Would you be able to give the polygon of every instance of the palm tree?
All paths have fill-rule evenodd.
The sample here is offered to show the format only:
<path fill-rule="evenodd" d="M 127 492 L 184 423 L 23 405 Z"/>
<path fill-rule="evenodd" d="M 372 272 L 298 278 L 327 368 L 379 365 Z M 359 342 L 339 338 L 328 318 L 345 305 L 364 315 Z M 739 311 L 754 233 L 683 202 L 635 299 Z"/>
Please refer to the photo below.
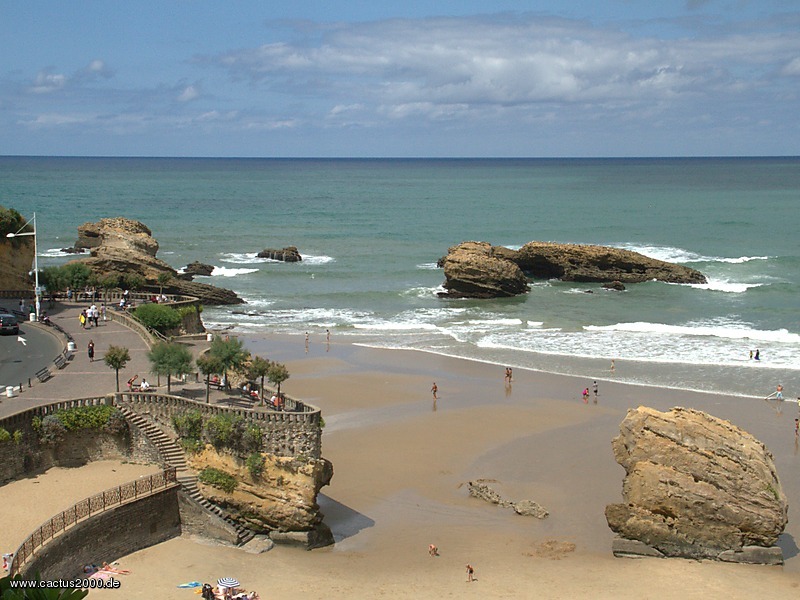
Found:
<path fill-rule="evenodd" d="M 148 355 L 150 361 L 154 372 L 159 375 L 167 375 L 167 394 L 171 393 L 171 375 L 177 375 L 187 374 L 191 371 L 192 355 L 189 349 L 185 346 L 177 343 L 167 342 L 162 342 L 153 346 Z"/>
<path fill-rule="evenodd" d="M 110 368 L 115 369 L 116 381 L 116 391 L 118 394 L 120 390 L 119 379 L 119 371 L 125 367 L 130 358 L 130 354 L 127 348 L 111 345 L 105 353 L 103 359 L 105 364 Z"/>
<path fill-rule="evenodd" d="M 252 379 L 260 379 L 260 405 L 263 406 L 264 398 L 264 381 L 268 374 L 272 364 L 270 361 L 256 355 L 252 360 L 248 370 L 248 377 Z"/>
<path fill-rule="evenodd" d="M 227 374 L 229 370 L 236 370 L 242 367 L 251 354 L 244 349 L 242 341 L 237 338 L 228 338 L 224 339 L 216 335 L 212 340 L 210 347 L 209 353 L 219 361 L 222 367 L 226 390 L 230 388 L 230 383 Z"/>

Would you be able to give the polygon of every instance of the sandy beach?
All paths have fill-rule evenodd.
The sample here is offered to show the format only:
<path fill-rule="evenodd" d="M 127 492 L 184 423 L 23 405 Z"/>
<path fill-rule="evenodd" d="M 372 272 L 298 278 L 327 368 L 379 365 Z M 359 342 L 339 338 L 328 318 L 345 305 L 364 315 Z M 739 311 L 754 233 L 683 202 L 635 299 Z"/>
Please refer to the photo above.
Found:
<path fill-rule="evenodd" d="M 449 598 L 751 598 L 768 592 L 771 598 L 795 597 L 800 587 L 800 561 L 794 541 L 800 526 L 792 516 L 800 491 L 794 472 L 798 456 L 793 427 L 798 405 L 616 384 L 610 372 L 598 373 L 599 397 L 584 404 L 580 392 L 593 381 L 517 370 L 510 386 L 504 384 L 503 367 L 409 351 L 371 349 L 342 343 L 311 343 L 306 353 L 302 337 L 247 338 L 250 351 L 287 364 L 291 375 L 282 389 L 321 407 L 326 422 L 322 454 L 333 462 L 335 473 L 331 485 L 323 490 L 319 501 L 337 545 L 309 552 L 282 546 L 260 556 L 185 537 L 123 557 L 103 557 L 99 560 L 117 560 L 133 573 L 122 577 L 122 589 L 91 592 L 93 598 L 195 599 L 194 590 L 176 588 L 189 581 L 214 582 L 222 576 L 238 577 L 245 589 L 259 591 L 262 598 Z M 692 406 L 733 422 L 765 442 L 773 453 L 790 506 L 790 522 L 781 542 L 787 561 L 785 567 L 760 567 L 671 559 L 615 560 L 610 551 L 612 536 L 603 515 L 606 504 L 620 500 L 623 470 L 614 460 L 610 444 L 627 409 L 640 404 L 664 410 L 674 406 Z M 512 500 L 534 499 L 551 513 L 541 521 L 468 497 L 465 482 L 487 478 L 500 493 Z M 466 583 L 465 564 L 473 564 L 477 582 Z M 440 557 L 427 555 L 431 542 L 439 547 Z M 434 402 L 430 389 L 436 380 L 439 398 Z"/>

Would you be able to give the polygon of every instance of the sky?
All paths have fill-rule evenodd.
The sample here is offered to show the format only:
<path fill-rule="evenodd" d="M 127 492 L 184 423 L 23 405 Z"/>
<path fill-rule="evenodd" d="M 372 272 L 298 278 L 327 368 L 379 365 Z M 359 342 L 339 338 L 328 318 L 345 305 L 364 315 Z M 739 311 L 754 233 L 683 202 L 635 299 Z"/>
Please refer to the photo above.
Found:
<path fill-rule="evenodd" d="M 346 0 L 135 1 L 131 2 L 39 0 L 32 2 L 0 1 L 0 155 L 296 157 L 487 157 L 800 156 L 800 2 L 796 0 L 405 0 L 401 2 Z"/>

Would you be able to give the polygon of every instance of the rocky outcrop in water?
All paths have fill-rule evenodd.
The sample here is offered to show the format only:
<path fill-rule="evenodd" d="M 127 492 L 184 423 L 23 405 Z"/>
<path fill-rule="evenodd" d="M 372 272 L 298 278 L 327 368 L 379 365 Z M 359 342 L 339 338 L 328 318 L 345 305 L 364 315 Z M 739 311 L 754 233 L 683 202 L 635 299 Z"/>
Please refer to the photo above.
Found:
<path fill-rule="evenodd" d="M 665 413 L 644 407 L 629 410 L 612 445 L 616 460 L 626 471 L 623 487 L 623 503 L 607 505 L 605 513 L 609 527 L 621 537 L 614 545 L 615 554 L 703 558 L 740 562 L 782 563 L 782 552 L 774 545 L 786 526 L 788 507 L 770 451 L 754 437 L 728 422 L 696 410 L 677 408 Z"/>
<path fill-rule="evenodd" d="M 286 262 L 301 262 L 302 258 L 296 246 L 290 246 L 282 249 L 265 249 L 258 253 L 256 257 Z"/>
<path fill-rule="evenodd" d="M 78 227 L 78 239 L 75 248 L 89 248 L 90 256 L 76 260 L 87 265 L 99 276 L 113 275 L 119 277 L 129 274 L 140 275 L 150 287 L 159 288 L 158 276 L 165 273 L 171 276 L 169 283 L 163 286 L 164 292 L 198 297 L 204 304 L 239 304 L 244 302 L 233 291 L 206 284 L 183 280 L 171 266 L 156 257 L 159 247 L 158 243 L 152 236 L 151 230 L 141 222 L 121 217 L 101 219 L 98 223 L 87 223 Z"/>
<path fill-rule="evenodd" d="M 210 276 L 213 272 L 215 267 L 212 265 L 201 263 L 198 261 L 194 261 L 186 266 L 183 270 L 182 275 L 197 276 Z"/>
<path fill-rule="evenodd" d="M 528 291 L 528 277 L 536 279 L 558 279 L 566 281 L 607 283 L 619 290 L 624 289 L 624 284 L 656 280 L 672 283 L 707 283 L 706 277 L 694 269 L 650 258 L 635 252 L 603 246 L 530 242 L 518 250 L 492 245 L 485 242 L 464 242 L 450 248 L 447 255 L 437 263 L 445 269 L 445 292 L 439 295 L 447 297 L 464 297 L 483 298 L 512 296 Z"/>
<path fill-rule="evenodd" d="M 441 261 L 446 279 L 444 286 L 447 291 L 438 294 L 443 297 L 458 298 L 484 298 L 509 297 L 527 292 L 529 288 L 527 278 L 518 266 L 498 253 L 490 244 L 483 242 L 464 242 L 449 249 L 447 256 Z"/>

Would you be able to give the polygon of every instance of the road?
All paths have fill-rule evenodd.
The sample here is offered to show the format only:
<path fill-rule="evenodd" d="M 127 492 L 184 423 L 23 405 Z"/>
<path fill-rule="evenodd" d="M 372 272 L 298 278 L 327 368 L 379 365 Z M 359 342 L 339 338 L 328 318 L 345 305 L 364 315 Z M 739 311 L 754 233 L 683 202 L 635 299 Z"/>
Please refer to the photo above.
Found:
<path fill-rule="evenodd" d="M 26 322 L 20 322 L 20 330 L 19 335 L 0 335 L 0 392 L 5 393 L 6 386 L 27 385 L 29 379 L 35 379 L 35 373 L 44 367 L 50 367 L 52 372 L 55 368 L 52 361 L 63 349 L 64 341 L 53 332 Z M 24 339 L 26 343 L 18 341 L 20 337 Z"/>

